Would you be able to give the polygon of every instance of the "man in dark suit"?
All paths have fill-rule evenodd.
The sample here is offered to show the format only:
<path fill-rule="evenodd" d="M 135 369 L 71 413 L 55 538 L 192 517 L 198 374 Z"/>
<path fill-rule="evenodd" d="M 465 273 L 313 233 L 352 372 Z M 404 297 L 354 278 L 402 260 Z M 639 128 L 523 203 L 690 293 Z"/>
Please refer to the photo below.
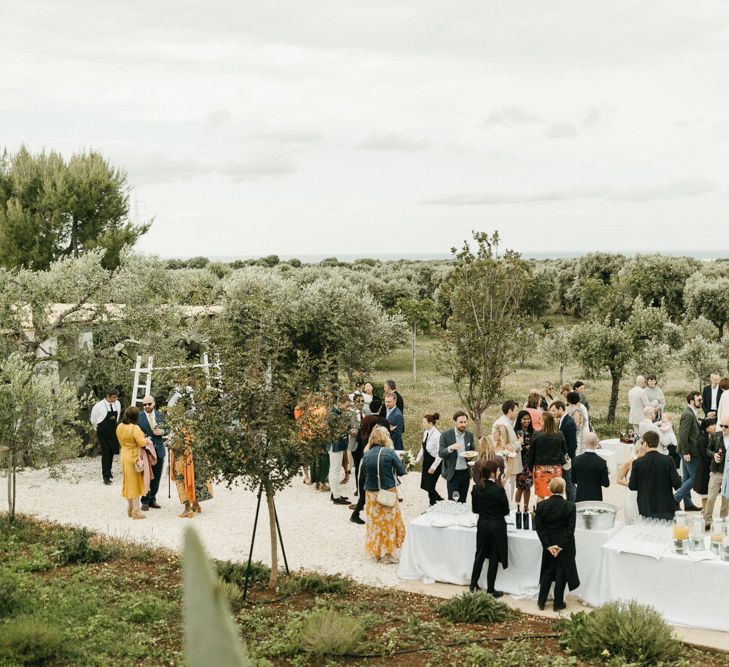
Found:
<path fill-rule="evenodd" d="M 573 417 L 566 412 L 566 404 L 560 400 L 556 400 L 551 405 L 549 410 L 557 420 L 559 425 L 559 429 L 563 434 L 565 438 L 567 448 L 567 452 L 572 462 L 575 460 L 577 447 L 577 427 Z M 564 476 L 566 487 L 566 493 L 567 499 L 571 502 L 575 502 L 576 494 L 576 488 L 569 473 Z"/>
<path fill-rule="evenodd" d="M 399 451 L 403 449 L 402 435 L 404 431 L 404 418 L 402 412 L 396 405 L 396 394 L 390 393 L 385 396 L 384 404 L 385 412 L 385 417 L 390 424 L 390 436 L 392 440 L 394 449 Z"/>
<path fill-rule="evenodd" d="M 710 384 L 704 387 L 702 393 L 702 405 L 705 417 L 715 418 L 721 396 L 723 391 L 719 385 L 720 381 L 720 375 L 716 372 L 712 372 L 710 376 Z M 713 412 L 713 415 L 709 414 Z"/>
<path fill-rule="evenodd" d="M 565 609 L 564 590 L 567 584 L 572 591 L 580 585 L 576 562 L 576 546 L 574 536 L 576 524 L 576 507 L 573 503 L 563 498 L 565 487 L 564 478 L 554 477 L 548 485 L 552 495 L 536 505 L 535 528 L 543 549 L 540 572 L 540 587 L 538 597 L 538 608 L 544 610 L 551 583 L 555 582 L 554 593 L 554 611 Z"/>
<path fill-rule="evenodd" d="M 602 488 L 610 485 L 607 463 L 596 451 L 598 440 L 596 433 L 589 432 L 585 435 L 583 441 L 584 453 L 576 457 L 572 463 L 571 474 L 572 481 L 577 486 L 575 502 L 590 501 L 603 501 Z"/>
<path fill-rule="evenodd" d="M 629 488 L 637 492 L 637 501 L 639 513 L 643 517 L 667 520 L 672 520 L 676 508 L 673 492 L 681 486 L 681 479 L 671 458 L 657 451 L 660 440 L 659 435 L 652 431 L 648 431 L 642 437 L 643 446 L 632 466 L 629 483 Z"/>
<path fill-rule="evenodd" d="M 470 481 L 470 476 L 466 459 L 459 455 L 462 451 L 474 451 L 474 438 L 472 433 L 466 430 L 468 418 L 464 411 L 458 411 L 453 415 L 454 427 L 443 432 L 440 437 L 438 456 L 443 460 L 441 474 L 447 483 L 448 498 L 453 499 L 453 492 L 459 493 L 458 502 L 465 503 Z"/>
<path fill-rule="evenodd" d="M 396 389 L 396 381 L 389 379 L 391 380 L 386 380 L 383 387 L 384 395 L 385 396 L 390 393 L 395 394 L 396 398 L 396 405 L 404 415 L 404 402 L 403 398 L 400 393 Z M 385 408 L 384 403 L 380 409 L 381 416 L 385 416 Z"/>
<path fill-rule="evenodd" d="M 154 396 L 146 395 L 142 400 L 143 409 L 138 418 L 138 423 L 144 434 L 152 440 L 158 460 L 152 469 L 153 475 L 147 495 L 141 498 L 141 511 L 148 511 L 149 507 L 157 509 L 161 507 L 156 500 L 156 495 L 158 491 L 164 467 L 165 447 L 163 439 L 164 431 L 161 427 L 164 423 L 164 417 L 156 408 Z"/>
<path fill-rule="evenodd" d="M 684 510 L 689 511 L 700 511 L 701 508 L 693 504 L 691 496 L 692 487 L 700 454 L 699 448 L 700 420 L 698 411 L 702 404 L 702 399 L 698 391 L 691 391 L 687 396 L 687 405 L 682 414 L 680 420 L 677 453 L 683 457 L 683 482 L 673 498 L 677 504 L 684 500 Z"/>

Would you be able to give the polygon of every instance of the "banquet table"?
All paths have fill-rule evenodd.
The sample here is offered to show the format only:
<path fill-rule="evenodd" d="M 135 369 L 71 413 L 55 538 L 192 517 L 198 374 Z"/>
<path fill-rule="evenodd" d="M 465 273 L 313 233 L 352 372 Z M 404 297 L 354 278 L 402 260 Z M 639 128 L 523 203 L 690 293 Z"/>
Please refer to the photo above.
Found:
<path fill-rule="evenodd" d="M 634 445 L 621 442 L 618 438 L 614 438 L 600 441 L 600 448 L 604 451 L 615 452 L 615 462 L 617 467 L 621 466 L 623 463 L 631 458 Z"/>
<path fill-rule="evenodd" d="M 422 515 L 409 523 L 400 559 L 399 576 L 404 579 L 418 579 L 428 583 L 436 581 L 469 586 L 476 548 L 476 515 L 471 515 L 473 526 L 459 526 L 438 527 L 432 524 L 443 523 L 443 517 L 434 511 Z M 538 592 L 542 549 L 535 530 L 516 530 L 512 522 L 508 535 L 508 566 L 506 570 L 499 567 L 496 583 L 498 589 L 513 595 L 535 597 Z M 582 585 L 576 592 L 592 578 L 595 567 L 599 561 L 602 545 L 621 528 L 622 524 L 616 522 L 616 527 L 607 531 L 594 531 L 576 530 L 577 565 Z M 486 565 L 478 582 L 481 587 L 486 588 Z M 507 520 L 513 522 L 513 515 Z"/>
<path fill-rule="evenodd" d="M 706 560 L 694 561 L 690 555 L 680 556 L 669 550 L 657 557 L 630 553 L 621 549 L 620 535 L 603 544 L 599 560 L 590 578 L 585 581 L 579 590 L 580 599 L 592 606 L 599 606 L 609 601 L 623 601 L 634 600 L 654 606 L 670 624 L 729 632 L 729 616 L 726 612 L 729 595 L 729 563 L 718 560 Z M 625 529 L 628 533 L 634 527 L 630 526 Z"/>

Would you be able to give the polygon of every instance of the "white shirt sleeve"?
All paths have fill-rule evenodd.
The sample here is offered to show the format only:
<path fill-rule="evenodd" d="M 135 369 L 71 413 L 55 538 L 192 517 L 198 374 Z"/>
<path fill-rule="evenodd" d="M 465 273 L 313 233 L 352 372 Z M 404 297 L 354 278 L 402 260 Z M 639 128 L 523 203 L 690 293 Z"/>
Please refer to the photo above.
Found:
<path fill-rule="evenodd" d="M 427 450 L 435 459 L 432 465 L 434 469 L 440 464 L 442 459 L 438 456 L 440 437 L 440 433 L 438 429 L 434 428 L 430 433 L 427 440 L 426 445 Z"/>
<path fill-rule="evenodd" d="M 90 416 L 90 423 L 95 427 L 103 421 L 106 417 L 108 411 L 106 407 L 106 401 L 102 399 L 93 406 Z"/>

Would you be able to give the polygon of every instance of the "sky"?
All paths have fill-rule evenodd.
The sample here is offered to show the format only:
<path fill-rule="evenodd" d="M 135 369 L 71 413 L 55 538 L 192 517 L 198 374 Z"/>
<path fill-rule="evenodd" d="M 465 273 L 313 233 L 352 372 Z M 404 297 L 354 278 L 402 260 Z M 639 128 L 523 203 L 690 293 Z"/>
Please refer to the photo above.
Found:
<path fill-rule="evenodd" d="M 154 217 L 153 229 L 138 242 L 142 252 L 166 256 L 441 255 L 470 236 L 472 230 L 499 231 L 503 246 L 525 252 L 568 253 L 608 250 L 630 252 L 729 251 L 726 217 L 729 198 L 729 5 L 725 0 L 590 0 L 448 0 L 167 1 L 105 3 L 75 0 L 4 0 L 0 32 L 0 147 L 73 152 L 96 150 L 127 171 L 131 192 L 131 218 L 140 221 Z"/>

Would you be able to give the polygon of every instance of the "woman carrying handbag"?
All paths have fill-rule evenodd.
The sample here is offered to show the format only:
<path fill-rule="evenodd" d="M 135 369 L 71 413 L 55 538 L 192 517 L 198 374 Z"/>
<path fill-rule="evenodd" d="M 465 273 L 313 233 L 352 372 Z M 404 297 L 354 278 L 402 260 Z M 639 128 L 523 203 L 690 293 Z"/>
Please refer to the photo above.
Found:
<path fill-rule="evenodd" d="M 396 563 L 395 551 L 401 547 L 405 538 L 405 531 L 396 491 L 396 476 L 406 475 L 406 470 L 400 458 L 396 455 L 387 429 L 381 426 L 376 426 L 370 435 L 362 463 L 365 473 L 365 490 L 366 496 L 365 505 L 366 535 L 365 548 L 377 561 L 388 563 Z"/>

